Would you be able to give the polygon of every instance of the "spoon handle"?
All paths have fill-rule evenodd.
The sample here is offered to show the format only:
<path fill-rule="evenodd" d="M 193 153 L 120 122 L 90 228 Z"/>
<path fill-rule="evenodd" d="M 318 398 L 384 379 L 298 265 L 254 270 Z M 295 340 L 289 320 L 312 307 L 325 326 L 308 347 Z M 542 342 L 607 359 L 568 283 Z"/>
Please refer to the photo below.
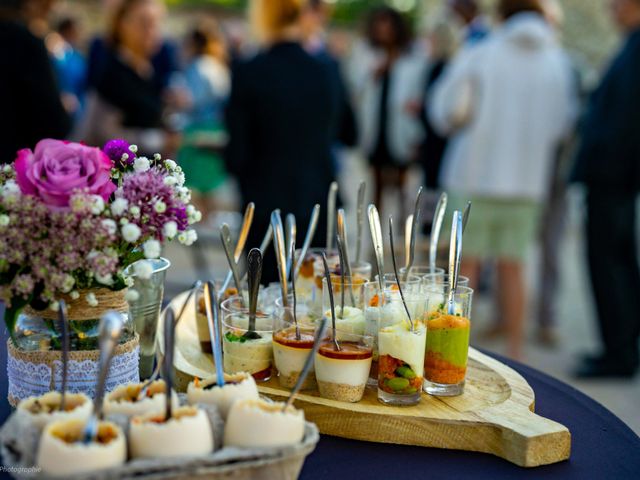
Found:
<path fill-rule="evenodd" d="M 286 273 L 286 258 L 283 226 L 281 217 L 279 211 L 274 211 L 271 215 L 271 223 L 274 234 L 274 246 L 276 257 L 281 288 L 282 296 L 283 306 L 288 306 L 288 281 Z"/>
<path fill-rule="evenodd" d="M 324 338 L 327 325 L 327 320 L 324 316 L 320 321 L 320 324 L 316 334 L 313 345 L 306 359 L 297 381 L 288 398 L 282 411 L 284 411 L 293 404 L 295 398 L 301 389 L 314 364 L 315 356 Z"/>
<path fill-rule="evenodd" d="M 229 227 L 226 223 L 221 226 L 220 233 L 221 242 L 231 270 L 235 285 L 239 295 L 242 295 L 240 276 L 239 275 L 237 262 L 232 251 L 231 236 Z M 227 289 L 223 287 L 222 294 Z"/>
<path fill-rule="evenodd" d="M 371 203 L 368 208 L 368 214 L 370 230 L 375 254 L 378 274 L 378 279 L 380 291 L 384 293 L 384 249 L 382 233 L 379 214 L 377 208 Z"/>
<path fill-rule="evenodd" d="M 322 258 L 323 262 L 325 279 L 326 279 L 330 303 L 330 308 L 332 324 L 332 341 L 337 351 L 341 350 L 336 337 L 336 327 L 335 323 L 336 321 L 335 302 L 330 271 L 327 260 L 325 252 L 322 252 Z"/>
<path fill-rule="evenodd" d="M 356 251 L 355 260 L 357 264 L 361 261 L 362 253 L 362 241 L 364 221 L 364 208 L 366 188 L 366 181 L 361 181 L 359 186 L 357 200 L 356 218 L 357 224 Z"/>
<path fill-rule="evenodd" d="M 328 195 L 327 208 L 327 225 L 326 248 L 327 250 L 331 250 L 333 246 L 334 237 L 336 209 L 338 188 L 338 183 L 334 181 L 331 183 Z"/>
<path fill-rule="evenodd" d="M 408 255 L 408 259 L 406 267 L 405 278 L 406 279 L 413 264 L 415 260 L 415 249 L 417 236 L 420 222 L 423 187 L 420 185 L 416 198 L 415 203 L 414 212 L 412 216 L 412 220 L 410 236 L 410 242 Z"/>
<path fill-rule="evenodd" d="M 247 260 L 248 272 L 249 306 L 249 320 L 248 331 L 252 332 L 255 331 L 256 316 L 258 301 L 258 297 L 263 265 L 263 258 L 259 249 L 253 249 L 249 252 Z"/>
<path fill-rule="evenodd" d="M 430 273 L 435 273 L 437 258 L 437 253 L 439 238 L 443 223 L 448 201 L 448 197 L 445 191 L 443 192 L 440 197 L 436 206 L 430 238 L 429 265 L 430 269 Z"/>
<path fill-rule="evenodd" d="M 449 287 L 448 310 L 448 315 L 453 315 L 455 312 L 455 293 L 457 288 L 462 246 L 462 213 L 456 209 L 453 216 L 452 229 L 450 244 L 449 269 Z"/>
<path fill-rule="evenodd" d="M 469 200 L 463 212 L 462 219 L 462 232 L 463 234 L 466 229 L 466 228 L 469 218 L 471 212 L 472 202 L 470 201 Z"/>
<path fill-rule="evenodd" d="M 314 207 L 304 241 L 301 248 L 299 257 L 297 261 L 295 266 L 294 277 L 297 279 L 308 250 L 314 237 L 317 227 L 319 219 L 321 206 L 317 204 Z"/>
<path fill-rule="evenodd" d="M 66 405 L 66 395 L 68 380 L 68 368 L 70 344 L 69 333 L 69 327 L 65 313 L 66 306 L 64 301 L 60 299 L 59 306 L 58 315 L 62 333 L 62 376 L 61 393 L 60 410 L 64 412 Z"/>
<path fill-rule="evenodd" d="M 394 240 L 393 225 L 393 218 L 390 214 L 389 219 L 389 235 L 391 254 L 392 261 L 396 282 L 401 299 L 410 324 L 411 329 L 412 333 L 414 330 L 414 326 L 412 318 L 402 290 L 401 283 L 397 266 L 395 254 Z"/>
<path fill-rule="evenodd" d="M 409 271 L 411 267 L 410 251 L 411 249 L 411 239 L 413 224 L 413 214 L 410 214 L 407 218 L 405 222 L 405 267 L 406 275 L 409 275 Z"/>
<path fill-rule="evenodd" d="M 123 320 L 122 315 L 114 311 L 110 311 L 103 315 L 100 322 L 99 341 L 100 351 L 98 377 L 94 402 L 94 416 L 101 421 L 102 418 L 102 409 L 105 392 L 106 382 L 111 361 L 123 329 Z"/>
<path fill-rule="evenodd" d="M 172 308 L 168 308 L 164 318 L 164 349 L 163 370 L 162 374 L 166 387 L 165 423 L 172 417 L 172 407 L 171 394 L 173 387 L 173 370 L 174 356 L 175 334 L 175 316 Z"/>
<path fill-rule="evenodd" d="M 238 240 L 234 252 L 234 259 L 236 263 L 238 262 L 244 249 L 253 220 L 255 209 L 255 204 L 251 201 L 246 208 Z M 233 277 L 233 270 L 230 268 L 225 278 L 221 290 L 222 294 L 226 291 Z"/>
<path fill-rule="evenodd" d="M 291 213 L 286 215 L 286 274 L 288 279 L 291 278 L 291 271 L 294 260 L 295 255 L 291 253 L 291 246 L 295 241 L 297 233 L 296 220 L 295 216 Z"/>
<path fill-rule="evenodd" d="M 220 326 L 218 316 L 218 304 L 213 283 L 209 281 L 204 284 L 204 293 L 205 307 L 207 318 L 210 337 L 212 343 L 212 347 L 218 386 L 222 387 L 225 384 L 223 366 L 223 362 L 221 348 L 221 337 Z"/>
<path fill-rule="evenodd" d="M 344 209 L 338 209 L 337 220 L 338 237 L 340 241 L 339 250 L 341 249 L 342 260 L 345 275 L 350 278 L 349 292 L 352 307 L 356 305 L 353 289 L 353 274 L 349 254 L 349 247 L 346 226 L 346 218 Z M 342 315 L 344 315 L 343 311 Z"/>

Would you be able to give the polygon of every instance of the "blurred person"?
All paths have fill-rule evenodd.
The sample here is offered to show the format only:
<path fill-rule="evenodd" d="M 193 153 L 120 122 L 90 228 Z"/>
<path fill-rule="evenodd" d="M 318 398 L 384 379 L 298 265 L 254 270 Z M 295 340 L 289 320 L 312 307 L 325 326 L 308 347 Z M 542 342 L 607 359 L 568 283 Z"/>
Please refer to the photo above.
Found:
<path fill-rule="evenodd" d="M 226 178 L 224 163 L 220 153 L 224 145 L 224 110 L 230 90 L 230 76 L 225 40 L 217 22 L 212 18 L 207 18 L 200 21 L 188 34 L 185 41 L 187 66 L 170 92 L 169 103 L 180 108 L 184 126 L 182 143 L 179 149 L 177 158 L 185 173 L 186 185 L 192 189 L 196 205 L 206 218 L 214 209 L 212 193 L 223 184 Z"/>
<path fill-rule="evenodd" d="M 24 148 L 34 148 L 36 143 L 43 138 L 63 138 L 68 134 L 71 127 L 71 120 L 62 103 L 60 93 L 44 41 L 33 34 L 28 27 L 31 22 L 33 10 L 29 6 L 31 0 L 4 0 L 0 5 L 0 72 L 4 72 L 0 76 L 0 163 L 9 163 L 14 161 L 18 150 Z M 38 9 L 39 14 L 48 13 Z"/>
<path fill-rule="evenodd" d="M 65 106 L 76 121 L 81 115 L 86 85 L 86 61 L 79 47 L 81 32 L 78 20 L 72 17 L 65 17 L 59 21 L 54 32 L 47 36 L 46 43 L 51 55 Z"/>
<path fill-rule="evenodd" d="M 612 17 L 627 38 L 592 97 L 582 129 L 582 138 L 573 177 L 587 188 L 587 220 L 586 224 L 588 263 L 603 348 L 598 356 L 585 356 L 575 373 L 582 378 L 618 376 L 629 377 L 637 373 L 639 362 L 638 342 L 640 337 L 640 276 L 638 265 L 636 230 L 636 204 L 640 179 L 640 0 L 611 0 Z"/>
<path fill-rule="evenodd" d="M 227 154 L 228 169 L 238 178 L 243 204 L 254 201 L 256 205 L 254 220 L 247 243 L 248 248 L 258 247 L 269 226 L 272 211 L 279 208 L 283 216 L 292 212 L 296 217 L 299 232 L 304 232 L 315 204 L 325 205 L 328 189 L 335 177 L 331 153 L 333 134 L 339 111 L 331 74 L 323 63 L 312 56 L 303 48 L 300 16 L 304 7 L 304 0 L 251 0 L 250 5 L 250 17 L 253 28 L 262 46 L 261 52 L 252 59 L 238 66 L 232 73 L 232 89 L 227 111 L 227 125 L 230 137 Z M 270 248 L 266 253 L 263 282 L 278 280 L 275 258 Z M 326 225 L 320 221 L 315 237 L 314 245 L 320 245 L 325 237 Z"/>
<path fill-rule="evenodd" d="M 370 52 L 356 59 L 354 92 L 357 96 L 357 107 L 361 146 L 372 167 L 375 181 L 375 204 L 382 210 L 382 198 L 385 187 L 393 187 L 399 197 L 401 218 L 406 214 L 405 189 L 409 164 L 417 158 L 418 148 L 424 136 L 417 111 L 423 96 L 426 60 L 413 51 L 411 33 L 407 22 L 400 13 L 390 7 L 379 7 L 371 12 L 367 25 L 367 39 Z"/>
<path fill-rule="evenodd" d="M 448 4 L 451 11 L 461 20 L 465 27 L 464 39 L 466 45 L 472 45 L 484 39 L 490 32 L 490 26 L 488 21 L 481 13 L 477 0 L 449 0 Z"/>
<path fill-rule="evenodd" d="M 568 131 L 574 116 L 574 106 L 571 70 L 554 32 L 543 16 L 543 10 L 538 0 L 499 0 L 497 8 L 503 25 L 484 41 L 461 52 L 448 68 L 436 86 L 429 115 L 438 132 L 453 135 L 447 148 L 442 174 L 443 187 L 450 191 L 451 205 L 461 210 L 468 199 L 474 203 L 465 238 L 462 274 L 470 277 L 474 288 L 482 261 L 487 258 L 496 259 L 498 305 L 499 315 L 506 323 L 508 338 L 508 354 L 514 358 L 522 358 L 526 297 L 523 271 L 527 253 L 536 236 L 539 211 L 548 189 L 554 155 L 559 144 Z"/>
<path fill-rule="evenodd" d="M 162 45 L 161 25 L 165 17 L 165 6 L 158 0 L 123 0 L 116 9 L 110 23 L 108 33 L 108 47 L 102 70 L 95 82 L 95 87 L 88 100 L 87 111 L 82 127 L 78 135 L 80 139 L 94 145 L 102 145 L 109 139 L 122 137 L 137 145 L 141 153 L 148 154 L 159 152 L 169 156 L 175 153 L 176 141 L 175 134 L 169 132 L 163 120 L 163 89 L 157 82 L 152 60 Z"/>

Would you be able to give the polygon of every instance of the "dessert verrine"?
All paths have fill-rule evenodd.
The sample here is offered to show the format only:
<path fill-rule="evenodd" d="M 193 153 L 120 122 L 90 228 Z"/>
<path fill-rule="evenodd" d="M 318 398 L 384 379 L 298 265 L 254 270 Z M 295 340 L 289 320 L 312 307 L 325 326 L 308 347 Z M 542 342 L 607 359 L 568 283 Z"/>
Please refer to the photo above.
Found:
<path fill-rule="evenodd" d="M 427 337 L 425 359 L 425 376 L 424 389 L 427 393 L 438 396 L 451 396 L 463 394 L 467 366 L 470 332 L 470 314 L 473 291 L 467 287 L 458 287 L 454 296 L 455 309 L 453 314 L 447 313 L 447 301 L 442 302 L 442 298 L 448 298 L 449 285 L 431 285 L 427 290 Z"/>
<path fill-rule="evenodd" d="M 187 399 L 189 404 L 194 405 L 199 403 L 216 405 L 223 419 L 226 419 L 229 410 L 234 402 L 243 399 L 255 399 L 259 398 L 257 387 L 254 379 L 249 373 L 244 372 L 233 374 L 224 374 L 225 385 L 221 387 L 219 386 L 215 375 L 206 379 L 202 379 L 195 378 L 194 381 L 189 383 L 187 390 Z"/>
<path fill-rule="evenodd" d="M 338 348 L 332 340 L 332 332 L 330 328 L 328 336 L 322 343 L 315 357 L 315 369 L 319 392 L 322 397 L 345 402 L 357 402 L 362 399 L 369 375 L 372 358 L 372 337 L 349 334 L 348 338 L 338 342 Z"/>
<path fill-rule="evenodd" d="M 258 381 L 266 381 L 271 377 L 273 360 L 272 336 L 273 332 L 273 316 L 265 313 L 259 313 L 256 318 L 256 330 L 257 336 L 248 334 L 249 317 L 244 313 L 228 313 L 223 321 L 223 334 L 224 372 L 230 374 L 242 372 L 249 372 Z"/>
<path fill-rule="evenodd" d="M 315 331 L 313 326 L 298 319 L 298 328 L 293 321 L 293 307 L 284 307 L 276 322 L 276 330 L 273 336 L 273 350 L 275 366 L 278 372 L 278 378 L 280 386 L 291 389 L 295 386 L 307 358 L 312 349 L 315 337 Z M 303 384 L 301 389 L 311 389 L 316 387 L 315 373 L 312 368 Z"/>
<path fill-rule="evenodd" d="M 37 459 L 37 466 L 48 475 L 61 477 L 115 467 L 123 464 L 127 457 L 127 449 L 125 436 L 122 430 L 114 423 L 103 421 L 99 422 L 95 439 L 91 443 L 84 444 L 83 431 L 86 423 L 86 419 L 71 419 L 52 422 L 44 430 L 40 438 Z"/>
<path fill-rule="evenodd" d="M 378 341 L 378 399 L 384 403 L 400 405 L 411 405 L 419 402 L 423 383 L 423 369 L 426 341 L 426 329 L 421 320 L 413 320 L 413 327 L 406 317 L 402 320 L 390 326 L 382 327 L 379 332 Z"/>
<path fill-rule="evenodd" d="M 129 437 L 130 457 L 135 458 L 155 458 L 191 456 L 203 456 L 213 451 L 213 432 L 208 418 L 205 411 L 192 406 L 184 406 L 173 410 L 172 417 L 167 420 L 164 413 L 151 413 L 140 416 L 133 417 L 130 424 Z"/>
<path fill-rule="evenodd" d="M 65 409 L 60 411 L 60 407 L 62 395 L 56 391 L 52 391 L 38 397 L 30 397 L 25 399 L 18 404 L 17 409 L 18 414 L 28 416 L 33 425 L 41 428 L 54 421 L 73 419 L 85 420 L 90 416 L 92 409 L 92 403 L 86 395 L 81 393 L 73 393 L 67 392 L 65 396 Z"/>
<path fill-rule="evenodd" d="M 304 438 L 304 412 L 291 406 L 284 409 L 285 404 L 281 402 L 273 402 L 260 399 L 253 400 L 249 399 L 235 402 L 230 410 L 225 427 L 224 438 L 224 445 L 245 448 L 268 447 L 279 447 L 298 444 Z"/>
<path fill-rule="evenodd" d="M 105 414 L 120 414 L 128 416 L 140 415 L 153 412 L 161 412 L 165 409 L 166 395 L 166 385 L 164 380 L 156 380 L 150 384 L 145 393 L 141 397 L 141 393 L 144 383 L 140 383 L 121 385 L 106 395 L 103 406 Z M 172 406 L 177 407 L 179 403 L 176 391 L 172 391 Z"/>

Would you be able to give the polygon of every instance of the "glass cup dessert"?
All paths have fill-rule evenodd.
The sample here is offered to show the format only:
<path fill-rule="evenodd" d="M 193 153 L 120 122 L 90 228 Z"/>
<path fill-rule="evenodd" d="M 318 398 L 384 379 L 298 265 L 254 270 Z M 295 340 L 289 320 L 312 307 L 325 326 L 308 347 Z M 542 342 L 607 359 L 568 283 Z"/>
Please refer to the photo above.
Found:
<path fill-rule="evenodd" d="M 338 350 L 332 340 L 332 329 L 329 329 L 326 338 L 322 343 L 315 357 L 315 369 L 319 392 L 323 398 L 352 403 L 360 401 L 363 397 L 369 374 L 373 352 L 372 347 L 373 340 L 371 336 L 343 333 Z"/>
<path fill-rule="evenodd" d="M 266 381 L 270 379 L 272 374 L 273 356 L 272 340 L 274 316 L 260 311 L 256 318 L 255 332 L 260 338 L 251 338 L 247 335 L 249 324 L 249 314 L 244 312 L 226 313 L 223 319 L 223 350 L 224 372 L 228 374 L 233 374 L 241 372 L 249 372 L 256 381 Z"/>
<path fill-rule="evenodd" d="M 425 288 L 430 285 L 437 284 L 449 284 L 449 274 L 444 272 L 438 272 L 433 274 L 429 273 L 423 276 L 422 277 L 422 283 Z M 469 278 L 465 276 L 459 275 L 458 278 L 458 286 L 469 287 Z"/>
<path fill-rule="evenodd" d="M 275 366 L 278 372 L 278 379 L 281 387 L 291 389 L 295 386 L 307 358 L 312 349 L 315 337 L 315 326 L 309 321 L 309 317 L 305 315 L 307 309 L 305 305 L 296 304 L 296 312 L 298 323 L 297 330 L 293 318 L 293 299 L 291 299 L 288 307 L 281 307 L 275 321 L 273 340 L 273 352 Z M 305 390 L 316 388 L 315 372 L 312 368 L 304 382 L 301 389 Z"/>
<path fill-rule="evenodd" d="M 395 274 L 386 274 L 383 281 L 384 293 L 380 292 L 379 284 L 377 280 L 367 283 L 365 287 L 365 334 L 373 336 L 374 341 L 372 366 L 369 384 L 373 386 L 378 386 L 378 334 L 380 329 L 397 323 L 407 318 L 398 289 Z M 420 277 L 411 275 L 406 280 L 400 283 L 411 314 L 413 318 L 422 318 L 424 302 L 420 290 Z"/>
<path fill-rule="evenodd" d="M 424 391 L 435 396 L 454 396 L 463 394 L 467 365 L 470 331 L 470 315 L 472 302 L 473 290 L 467 287 L 457 287 L 454 297 L 454 314 L 447 314 L 447 300 L 449 292 L 449 286 L 445 284 L 427 286 L 426 292 L 427 324 L 427 339 L 425 359 L 425 376 Z"/>
<path fill-rule="evenodd" d="M 344 286 L 344 290 L 341 275 L 332 275 L 331 280 L 335 303 L 336 322 L 335 323 L 338 339 L 339 340 L 343 339 L 345 334 L 365 335 L 365 323 L 364 308 L 366 280 L 359 276 L 349 277 L 345 277 Z M 330 301 L 326 278 L 322 280 L 323 292 L 323 315 L 330 321 L 331 318 Z"/>

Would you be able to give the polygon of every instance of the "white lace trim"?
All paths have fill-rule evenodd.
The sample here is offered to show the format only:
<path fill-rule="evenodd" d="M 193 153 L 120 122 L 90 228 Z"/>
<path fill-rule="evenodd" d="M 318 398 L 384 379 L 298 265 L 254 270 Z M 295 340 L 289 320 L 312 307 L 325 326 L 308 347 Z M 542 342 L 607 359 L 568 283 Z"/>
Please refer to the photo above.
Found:
<path fill-rule="evenodd" d="M 7 369 L 8 381 L 9 385 L 8 392 L 8 397 L 19 401 L 30 396 L 39 396 L 53 389 L 60 390 L 62 381 L 62 361 L 58 360 L 53 360 L 53 372 L 47 364 L 38 364 L 15 358 L 8 354 Z M 122 384 L 139 382 L 139 346 L 133 350 L 113 357 L 106 383 L 106 390 L 110 391 Z M 68 375 L 68 391 L 76 393 L 84 393 L 92 399 L 94 395 L 98 371 L 98 362 L 91 360 L 75 361 L 70 359 Z"/>

